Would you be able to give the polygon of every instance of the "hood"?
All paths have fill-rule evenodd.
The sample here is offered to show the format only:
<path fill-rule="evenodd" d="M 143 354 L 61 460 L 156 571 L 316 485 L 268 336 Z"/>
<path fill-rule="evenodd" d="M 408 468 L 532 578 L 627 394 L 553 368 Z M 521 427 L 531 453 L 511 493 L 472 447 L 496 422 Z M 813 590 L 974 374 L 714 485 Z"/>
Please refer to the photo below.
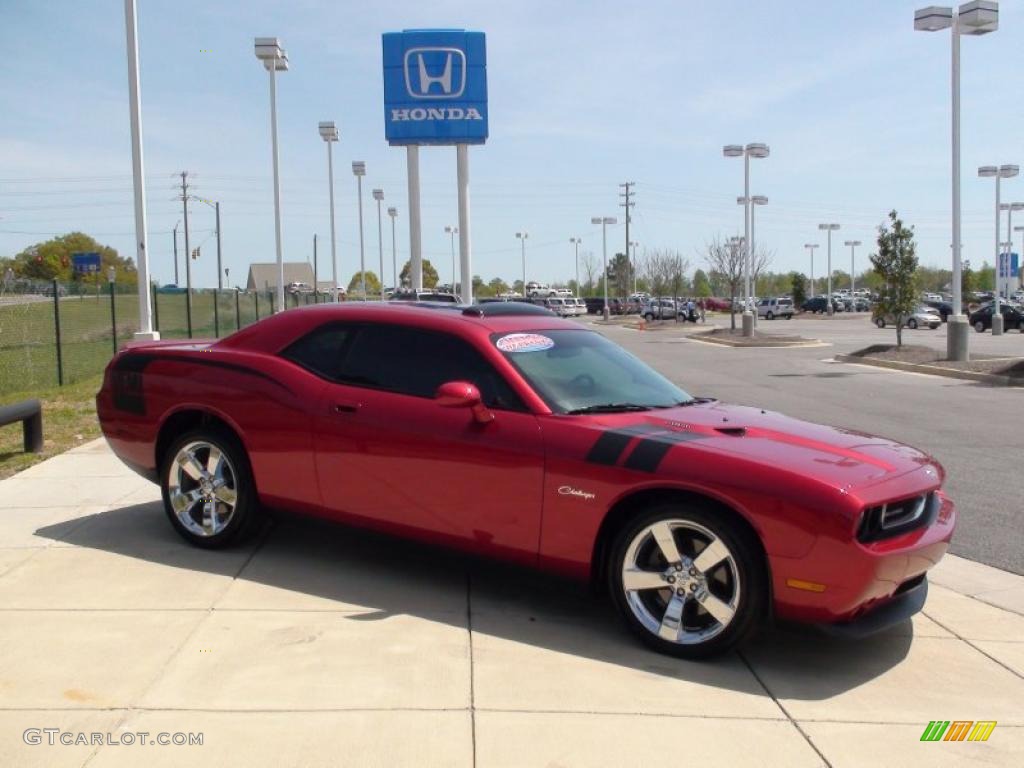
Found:
<path fill-rule="evenodd" d="M 915 483 L 923 489 L 938 487 L 943 478 L 942 468 L 929 455 L 899 442 L 861 432 L 812 423 L 756 408 L 708 402 L 678 408 L 600 417 L 603 429 L 624 429 L 653 441 L 689 446 L 776 469 L 781 473 L 800 475 L 844 492 L 857 493 L 893 479 L 920 472 L 921 480 Z M 667 460 L 663 468 L 669 472 L 671 465 Z"/>

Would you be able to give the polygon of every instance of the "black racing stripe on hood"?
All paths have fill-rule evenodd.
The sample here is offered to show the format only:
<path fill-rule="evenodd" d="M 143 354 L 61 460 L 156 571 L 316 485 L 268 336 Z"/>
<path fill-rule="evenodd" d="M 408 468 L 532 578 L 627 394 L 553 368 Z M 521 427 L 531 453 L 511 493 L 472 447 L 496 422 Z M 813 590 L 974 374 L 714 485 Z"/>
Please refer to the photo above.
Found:
<path fill-rule="evenodd" d="M 648 472 L 655 472 L 664 457 L 673 446 L 690 441 L 704 439 L 704 435 L 697 434 L 690 432 L 666 432 L 641 440 L 629 455 L 623 465 L 625 468 Z"/>
<path fill-rule="evenodd" d="M 615 466 L 627 447 L 634 438 L 642 435 L 660 432 L 661 428 L 648 424 L 639 424 L 603 432 L 594 443 L 586 457 L 586 462 Z"/>

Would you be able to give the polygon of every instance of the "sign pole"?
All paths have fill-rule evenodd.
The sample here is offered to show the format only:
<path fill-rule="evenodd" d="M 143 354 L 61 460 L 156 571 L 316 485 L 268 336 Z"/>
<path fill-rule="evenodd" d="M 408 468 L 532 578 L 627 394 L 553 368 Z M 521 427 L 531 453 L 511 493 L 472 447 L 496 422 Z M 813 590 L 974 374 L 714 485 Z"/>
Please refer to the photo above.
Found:
<path fill-rule="evenodd" d="M 460 297 L 462 304 L 472 304 L 473 300 L 472 272 L 471 267 L 470 209 L 469 196 L 469 174 L 468 145 L 464 143 L 456 144 L 457 160 L 459 237 L 461 286 Z"/>
<path fill-rule="evenodd" d="M 419 166 L 419 146 L 411 143 L 407 147 L 407 162 L 409 213 L 410 256 L 411 284 L 412 288 L 417 291 L 423 290 L 423 278 L 421 246 L 420 189 Z"/>

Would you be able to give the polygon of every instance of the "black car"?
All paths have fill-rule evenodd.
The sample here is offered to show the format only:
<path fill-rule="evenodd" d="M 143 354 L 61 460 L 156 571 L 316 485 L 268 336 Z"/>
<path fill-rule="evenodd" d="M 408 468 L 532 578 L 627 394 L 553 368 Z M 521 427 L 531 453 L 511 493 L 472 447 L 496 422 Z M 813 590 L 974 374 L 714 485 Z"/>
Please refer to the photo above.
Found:
<path fill-rule="evenodd" d="M 938 310 L 941 317 L 942 322 L 947 322 L 949 315 L 953 314 L 953 306 L 951 302 L 936 300 L 929 300 L 924 302 L 924 305 Z"/>
<path fill-rule="evenodd" d="M 823 296 L 818 296 L 807 300 L 801 306 L 801 311 L 815 313 L 827 313 L 827 299 Z M 842 309 L 837 301 L 834 298 L 832 301 L 833 311 L 836 312 L 842 311 Z"/>
<path fill-rule="evenodd" d="M 1024 334 L 1024 310 L 1021 306 L 1000 302 L 1000 313 L 1003 317 L 1004 325 L 1004 330 L 1018 329 Z M 977 332 L 981 333 L 992 328 L 993 302 L 981 307 L 969 316 L 969 321 Z"/>

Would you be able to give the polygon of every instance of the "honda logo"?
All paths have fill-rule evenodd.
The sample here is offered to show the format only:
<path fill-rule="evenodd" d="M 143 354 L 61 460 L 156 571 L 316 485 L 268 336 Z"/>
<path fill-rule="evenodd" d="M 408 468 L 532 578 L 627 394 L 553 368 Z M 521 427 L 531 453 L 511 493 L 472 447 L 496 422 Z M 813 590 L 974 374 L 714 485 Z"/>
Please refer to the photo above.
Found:
<path fill-rule="evenodd" d="M 409 96 L 416 99 L 454 99 L 460 97 L 465 89 L 466 79 L 466 64 L 465 53 L 458 48 L 442 47 L 418 47 L 408 49 L 405 53 L 404 62 L 405 84 Z"/>

